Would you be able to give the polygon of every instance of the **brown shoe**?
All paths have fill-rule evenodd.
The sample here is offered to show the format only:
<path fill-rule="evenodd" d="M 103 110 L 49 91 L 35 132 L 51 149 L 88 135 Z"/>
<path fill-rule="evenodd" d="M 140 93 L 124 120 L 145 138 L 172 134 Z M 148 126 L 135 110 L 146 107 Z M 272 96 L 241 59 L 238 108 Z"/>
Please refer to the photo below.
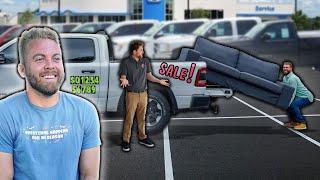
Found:
<path fill-rule="evenodd" d="M 307 127 L 306 123 L 296 123 L 293 128 L 296 130 L 306 130 L 307 128 Z"/>

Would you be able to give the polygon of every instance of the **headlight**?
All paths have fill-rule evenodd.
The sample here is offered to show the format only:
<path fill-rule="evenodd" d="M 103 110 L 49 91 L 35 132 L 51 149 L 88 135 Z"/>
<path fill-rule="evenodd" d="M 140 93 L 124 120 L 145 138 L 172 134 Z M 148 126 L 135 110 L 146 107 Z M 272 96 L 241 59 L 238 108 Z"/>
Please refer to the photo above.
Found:
<path fill-rule="evenodd" d="M 121 51 L 124 46 L 123 44 L 118 43 L 114 43 L 114 51 L 116 52 L 117 51 Z"/>

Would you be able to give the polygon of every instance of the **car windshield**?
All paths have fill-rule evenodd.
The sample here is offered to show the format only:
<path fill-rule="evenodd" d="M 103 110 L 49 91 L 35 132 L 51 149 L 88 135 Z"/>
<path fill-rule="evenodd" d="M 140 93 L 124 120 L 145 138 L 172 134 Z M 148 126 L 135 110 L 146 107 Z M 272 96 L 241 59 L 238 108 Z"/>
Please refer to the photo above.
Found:
<path fill-rule="evenodd" d="M 193 35 L 200 36 L 204 35 L 205 33 L 211 25 L 213 23 L 211 22 L 207 22 L 205 23 L 199 27 L 194 31 L 192 33 Z"/>
<path fill-rule="evenodd" d="M 164 25 L 163 21 L 162 23 L 160 23 L 156 25 L 155 25 L 143 34 L 143 36 L 149 36 L 147 37 L 153 36 L 160 28 L 161 30 Z"/>
<path fill-rule="evenodd" d="M 109 34 L 116 30 L 118 27 L 119 29 L 120 24 L 119 26 L 119 23 L 115 23 L 106 28 L 106 30 L 108 33 Z"/>
<path fill-rule="evenodd" d="M 96 31 L 96 27 L 95 26 L 97 25 L 91 24 L 84 24 L 80 25 L 74 28 L 72 31 L 73 32 L 89 33 L 94 33 Z"/>
<path fill-rule="evenodd" d="M 151 34 L 152 33 L 150 33 L 146 35 L 145 33 L 145 36 L 149 35 L 155 38 L 168 35 L 179 34 L 190 34 L 197 28 L 203 24 L 205 22 L 199 21 L 190 22 L 184 21 L 186 22 L 180 22 L 164 24 L 161 26 Z"/>
<path fill-rule="evenodd" d="M 12 26 L 2 25 L 4 26 L 0 26 L 0 35 Z"/>
<path fill-rule="evenodd" d="M 249 38 L 254 38 L 258 32 L 259 32 L 263 29 L 265 28 L 266 24 L 262 23 L 256 25 L 243 36 Z"/>

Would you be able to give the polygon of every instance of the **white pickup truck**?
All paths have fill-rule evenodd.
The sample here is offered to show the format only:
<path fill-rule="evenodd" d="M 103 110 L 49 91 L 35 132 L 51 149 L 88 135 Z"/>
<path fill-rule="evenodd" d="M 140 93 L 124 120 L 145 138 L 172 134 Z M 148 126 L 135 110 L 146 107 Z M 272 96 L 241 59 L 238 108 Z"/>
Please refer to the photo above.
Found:
<path fill-rule="evenodd" d="M 61 41 L 66 71 L 66 79 L 61 89 L 83 96 L 94 103 L 100 112 L 112 112 L 123 111 L 124 107 L 124 94 L 123 90 L 120 86 L 118 72 L 120 60 L 114 60 L 111 42 L 107 35 L 97 34 L 80 34 L 73 33 L 69 34 L 61 34 Z M 184 61 L 181 57 L 179 60 L 169 60 L 163 61 L 155 60 L 151 60 L 153 73 L 156 76 L 169 79 L 171 86 L 170 88 L 151 83 L 149 85 L 149 99 L 147 116 L 146 121 L 147 130 L 152 133 L 161 131 L 168 123 L 172 114 L 176 113 L 181 109 L 204 108 L 209 108 L 212 97 L 228 97 L 232 96 L 232 90 L 224 88 L 210 88 L 206 87 L 206 66 L 205 62 L 193 61 L 189 57 L 188 61 Z M 16 72 L 17 62 L 17 47 L 16 38 L 0 47 L 0 97 L 6 96 L 14 92 L 24 89 L 24 80 L 20 78 Z"/>
<path fill-rule="evenodd" d="M 127 56 L 129 44 L 132 40 L 136 40 L 138 39 L 143 41 L 146 43 L 145 50 L 146 54 L 149 58 L 153 58 L 154 51 L 154 43 L 158 41 L 159 38 L 170 35 L 179 34 L 189 34 L 206 22 L 210 20 L 207 19 L 192 19 L 188 20 L 182 20 L 162 21 L 162 22 L 155 25 L 142 35 L 122 36 L 117 37 L 113 37 L 111 33 L 111 35 L 116 59 L 121 59 Z M 134 28 L 131 29 L 134 30 Z"/>
<path fill-rule="evenodd" d="M 193 47 L 194 43 L 197 36 L 202 36 L 208 39 L 211 39 L 217 41 L 222 41 L 228 39 L 235 39 L 249 31 L 254 25 L 261 23 L 261 19 L 258 17 L 235 17 L 233 18 L 229 18 L 212 20 L 207 22 L 189 34 L 179 34 L 164 36 L 157 39 L 154 43 L 154 51 L 153 58 L 175 59 L 179 55 L 181 47 Z"/>

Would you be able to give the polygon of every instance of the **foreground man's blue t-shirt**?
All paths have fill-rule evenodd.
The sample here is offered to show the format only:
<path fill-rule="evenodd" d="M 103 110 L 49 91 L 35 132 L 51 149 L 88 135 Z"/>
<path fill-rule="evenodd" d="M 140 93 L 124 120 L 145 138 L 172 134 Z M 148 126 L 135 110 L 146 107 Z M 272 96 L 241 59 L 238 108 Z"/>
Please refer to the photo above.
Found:
<path fill-rule="evenodd" d="M 0 101 L 0 152 L 9 153 L 13 155 L 14 167 L 14 179 L 44 179 L 48 180 L 53 179 L 70 180 L 79 179 L 79 169 L 78 165 L 81 151 L 101 145 L 99 134 L 100 127 L 98 115 L 95 107 L 88 101 L 74 95 L 59 91 L 60 98 L 58 103 L 54 106 L 49 108 L 43 108 L 33 105 L 29 100 L 25 91 L 10 96 Z"/>

